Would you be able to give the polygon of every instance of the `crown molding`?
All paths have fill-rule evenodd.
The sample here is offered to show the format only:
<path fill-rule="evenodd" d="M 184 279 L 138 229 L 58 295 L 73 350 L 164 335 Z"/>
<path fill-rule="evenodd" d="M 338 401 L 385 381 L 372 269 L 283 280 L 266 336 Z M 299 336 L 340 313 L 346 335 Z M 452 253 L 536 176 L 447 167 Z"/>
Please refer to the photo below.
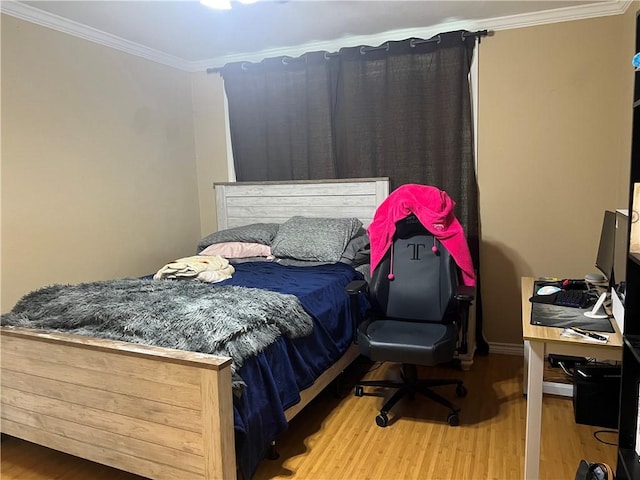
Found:
<path fill-rule="evenodd" d="M 377 46 L 388 41 L 401 40 L 414 37 L 423 38 L 428 38 L 446 31 L 465 30 L 473 31 L 481 29 L 481 22 L 475 21 L 460 21 L 456 22 L 449 22 L 425 28 L 419 28 L 403 29 L 388 31 L 377 34 L 354 36 L 347 36 L 328 41 L 306 43 L 292 47 L 266 49 L 258 52 L 234 54 L 198 62 L 191 62 L 197 72 L 210 68 L 218 68 L 228 63 L 241 61 L 252 62 L 258 62 L 266 58 L 285 56 L 297 57 L 307 52 L 320 51 L 334 52 L 344 48 L 362 45 Z"/>
<path fill-rule="evenodd" d="M 519 15 L 500 17 L 484 20 L 483 23 L 487 29 L 496 30 L 502 30 L 520 28 L 547 24 L 586 19 L 605 16 L 624 14 L 628 8 L 633 2 L 633 0 L 610 0 L 607 2 L 568 7 Z"/>
<path fill-rule="evenodd" d="M 16 1 L 10 1 L 2 0 L 0 4 L 0 12 L 17 18 L 99 44 L 175 68 L 188 71 L 192 68 L 189 61 L 168 54 L 102 31 Z"/>
<path fill-rule="evenodd" d="M 469 31 L 482 30 L 490 30 L 494 31 L 511 29 L 598 17 L 623 14 L 634 0 L 611 0 L 605 3 L 590 4 L 518 15 L 500 17 L 468 21 L 447 22 L 426 28 L 403 29 L 384 32 L 376 35 L 356 36 L 348 36 L 337 40 L 308 43 L 294 47 L 279 48 L 244 54 L 235 54 L 197 62 L 192 62 L 193 71 L 202 71 L 208 68 L 219 68 L 228 63 L 240 61 L 258 62 L 266 58 L 281 56 L 300 56 L 306 52 L 319 51 L 336 51 L 341 48 L 360 45 L 378 45 L 390 40 L 400 40 L 413 37 L 424 38 L 429 38 L 439 33 L 464 29 Z"/>
<path fill-rule="evenodd" d="M 0 1 L 0 12 L 33 23 L 65 33 L 187 72 L 203 72 L 210 68 L 218 68 L 228 63 L 240 61 L 257 62 L 269 57 L 286 56 L 300 56 L 306 52 L 323 50 L 336 51 L 341 48 L 363 44 L 377 45 L 389 40 L 400 40 L 413 37 L 428 38 L 441 32 L 465 29 L 470 31 L 484 29 L 496 31 L 621 14 L 625 13 L 634 0 L 611 0 L 607 2 L 575 6 L 525 14 L 467 21 L 446 22 L 433 27 L 395 30 L 374 35 L 354 36 L 346 36 L 336 40 L 320 42 L 313 42 L 291 47 L 276 48 L 253 52 L 229 55 L 198 61 L 188 61 L 87 26 L 16 1 L 5 1 Z"/>

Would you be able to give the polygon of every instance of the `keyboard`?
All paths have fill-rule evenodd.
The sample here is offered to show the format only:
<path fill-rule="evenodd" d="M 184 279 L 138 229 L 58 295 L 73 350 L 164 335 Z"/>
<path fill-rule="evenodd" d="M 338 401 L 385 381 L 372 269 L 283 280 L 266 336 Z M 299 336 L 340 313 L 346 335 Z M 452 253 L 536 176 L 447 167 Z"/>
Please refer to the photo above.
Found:
<path fill-rule="evenodd" d="M 593 297 L 587 291 L 577 290 L 563 290 L 553 294 L 555 297 L 553 304 L 561 306 L 580 308 L 586 308 L 593 305 Z"/>

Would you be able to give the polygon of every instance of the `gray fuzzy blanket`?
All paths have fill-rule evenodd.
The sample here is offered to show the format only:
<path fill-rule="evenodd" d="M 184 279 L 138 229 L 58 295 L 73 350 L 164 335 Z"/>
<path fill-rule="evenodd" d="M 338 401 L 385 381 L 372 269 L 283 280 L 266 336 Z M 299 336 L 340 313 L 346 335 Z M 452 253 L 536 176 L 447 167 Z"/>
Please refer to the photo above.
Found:
<path fill-rule="evenodd" d="M 260 352 L 283 335 L 294 338 L 311 334 L 313 327 L 312 319 L 295 296 L 258 289 L 233 286 L 214 287 L 199 282 L 174 280 L 124 279 L 73 285 L 54 285 L 37 290 L 26 295 L 17 303 L 10 313 L 0 316 L 0 324 L 59 331 L 115 340 L 228 356 L 233 359 L 232 371 L 235 394 L 239 394 L 245 385 L 236 372 L 247 358 Z"/>

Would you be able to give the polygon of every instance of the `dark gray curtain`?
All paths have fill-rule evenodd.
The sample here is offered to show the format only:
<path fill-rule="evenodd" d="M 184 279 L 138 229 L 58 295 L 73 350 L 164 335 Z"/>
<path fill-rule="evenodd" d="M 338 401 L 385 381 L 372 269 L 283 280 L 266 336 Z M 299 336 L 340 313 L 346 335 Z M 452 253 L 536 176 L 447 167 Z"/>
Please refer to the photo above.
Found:
<path fill-rule="evenodd" d="M 267 59 L 258 64 L 238 63 L 229 64 L 222 70 L 228 102 L 230 128 L 237 181 L 328 179 L 337 177 L 334 134 L 332 121 L 338 60 L 336 56 L 331 57 L 322 52 L 314 52 L 295 59 L 284 57 Z"/>
<path fill-rule="evenodd" d="M 229 118 L 237 181 L 342 178 L 389 176 L 392 190 L 406 183 L 428 184 L 445 190 L 456 203 L 456 215 L 465 229 L 475 266 L 479 270 L 479 231 L 478 196 L 474 162 L 473 124 L 468 76 L 477 37 L 463 30 L 438 35 L 428 40 L 414 38 L 373 47 L 365 46 L 341 49 L 338 53 L 318 52 L 308 53 L 298 58 L 273 58 L 256 64 L 236 63 L 225 66 L 222 71 L 229 105 Z M 478 345 L 480 353 L 489 349 L 482 336 L 481 300 L 477 297 Z"/>
<path fill-rule="evenodd" d="M 341 49 L 338 55 L 315 51 L 294 59 L 286 57 L 268 59 L 258 64 L 240 62 L 224 66 L 223 74 L 229 107 L 229 118 L 236 174 L 238 181 L 343 178 L 390 176 L 392 189 L 407 183 L 429 184 L 445 190 L 457 202 L 456 213 L 470 240 L 472 253 L 477 262 L 478 216 L 477 191 L 474 163 L 473 129 L 468 75 L 476 39 L 458 31 L 439 35 L 428 40 L 410 39 L 398 42 L 388 42 L 379 47 L 357 47 Z"/>
<path fill-rule="evenodd" d="M 470 88 L 468 78 L 476 38 L 462 36 L 463 31 L 439 35 L 430 41 L 411 39 L 399 42 L 389 42 L 378 48 L 357 47 L 340 50 L 340 68 L 336 96 L 336 114 L 335 119 L 338 177 L 390 176 L 392 189 L 407 183 L 430 184 L 446 191 L 456 202 L 456 215 L 465 229 L 474 257 L 477 262 L 478 216 L 477 187 L 474 164 L 473 125 Z"/>

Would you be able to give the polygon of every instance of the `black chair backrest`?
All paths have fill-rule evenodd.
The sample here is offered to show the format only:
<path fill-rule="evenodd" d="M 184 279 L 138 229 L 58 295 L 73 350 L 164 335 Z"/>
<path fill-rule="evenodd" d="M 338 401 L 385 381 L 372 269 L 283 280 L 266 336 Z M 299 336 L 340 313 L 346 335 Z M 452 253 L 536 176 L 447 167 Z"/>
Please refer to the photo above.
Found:
<path fill-rule="evenodd" d="M 454 298 L 458 284 L 458 276 L 457 267 L 449 252 L 437 239 L 421 225 L 415 216 L 411 215 L 397 223 L 392 247 L 388 250 L 372 275 L 369 294 L 374 308 L 381 315 L 387 318 L 424 322 L 447 323 L 451 321 L 455 310 Z M 388 278 L 391 272 L 393 279 Z M 436 252 L 432 251 L 435 244 Z"/>

